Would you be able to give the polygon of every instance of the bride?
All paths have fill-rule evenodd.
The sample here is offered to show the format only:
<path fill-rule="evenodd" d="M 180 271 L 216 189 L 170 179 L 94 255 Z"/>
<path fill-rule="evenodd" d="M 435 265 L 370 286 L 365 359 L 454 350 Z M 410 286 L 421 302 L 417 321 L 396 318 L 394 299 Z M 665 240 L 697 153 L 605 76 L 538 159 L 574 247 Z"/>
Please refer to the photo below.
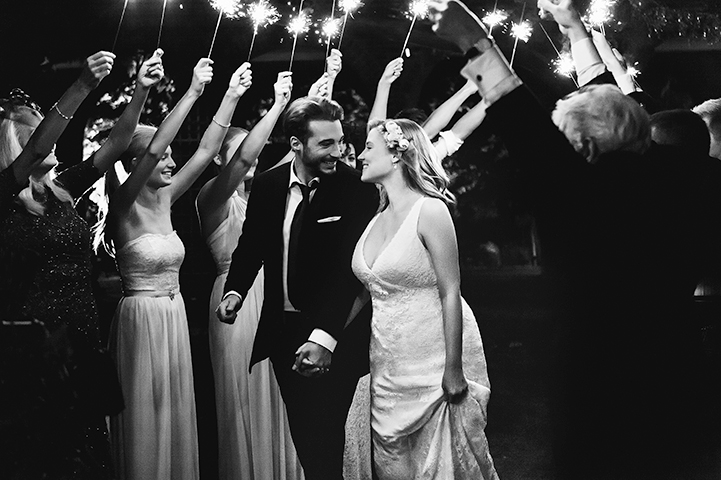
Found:
<path fill-rule="evenodd" d="M 371 221 L 356 246 L 352 262 L 354 272 L 370 292 L 373 310 L 370 356 L 370 380 L 372 443 L 376 473 L 381 480 L 400 479 L 446 479 L 450 478 L 497 479 L 484 430 L 490 387 L 481 337 L 474 315 L 460 294 L 460 277 L 456 236 L 448 205 L 454 199 L 447 189 L 448 179 L 427 136 L 419 125 L 409 120 L 397 119 L 371 125 L 365 148 L 359 158 L 362 163 L 362 181 L 381 185 L 381 210 Z"/>

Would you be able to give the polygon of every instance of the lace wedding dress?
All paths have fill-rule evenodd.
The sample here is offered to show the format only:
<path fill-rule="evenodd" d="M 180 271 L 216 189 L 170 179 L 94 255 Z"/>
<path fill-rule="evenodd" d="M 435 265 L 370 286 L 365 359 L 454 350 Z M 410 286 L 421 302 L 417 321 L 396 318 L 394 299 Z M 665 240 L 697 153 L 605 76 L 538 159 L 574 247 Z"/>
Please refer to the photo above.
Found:
<path fill-rule="evenodd" d="M 368 265 L 363 253 L 366 239 L 378 216 L 371 221 L 356 246 L 352 262 L 354 272 L 370 292 L 373 310 L 370 356 L 370 416 L 376 473 L 381 480 L 400 479 L 497 479 L 484 430 L 486 423 L 486 408 L 490 395 L 490 387 L 481 337 L 477 323 L 468 305 L 463 300 L 463 370 L 469 385 L 469 393 L 458 405 L 445 402 L 441 384 L 444 370 L 445 348 L 442 308 L 435 273 L 428 253 L 419 238 L 417 227 L 423 196 L 413 206 L 397 232 L 372 265 Z M 363 395 L 360 388 L 350 412 L 358 411 Z"/>

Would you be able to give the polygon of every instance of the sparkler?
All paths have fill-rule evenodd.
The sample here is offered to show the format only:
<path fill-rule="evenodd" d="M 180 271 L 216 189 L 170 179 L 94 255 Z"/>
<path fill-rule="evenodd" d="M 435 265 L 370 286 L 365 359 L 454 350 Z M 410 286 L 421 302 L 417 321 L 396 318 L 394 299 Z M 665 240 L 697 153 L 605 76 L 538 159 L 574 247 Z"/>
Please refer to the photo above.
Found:
<path fill-rule="evenodd" d="M 627 67 L 626 72 L 628 75 L 635 79 L 641 72 L 640 71 L 636 66 L 632 65 Z"/>
<path fill-rule="evenodd" d="M 579 87 L 578 81 L 574 78 L 575 66 L 570 52 L 560 52 L 545 28 L 539 21 L 539 25 L 555 51 L 558 57 L 553 61 L 556 73 L 566 76 L 572 79 L 577 88 Z"/>
<path fill-rule="evenodd" d="M 348 16 L 360 7 L 362 3 L 360 0 L 340 0 L 339 5 L 341 10 L 343 10 L 344 14 L 338 46 L 339 50 L 343 38 Z"/>
<path fill-rule="evenodd" d="M 532 33 L 532 27 L 529 21 L 523 20 L 524 15 L 525 11 L 525 4 L 524 2 L 521 13 L 521 17 L 519 23 L 514 23 L 511 28 L 511 34 L 515 39 L 510 62 L 510 65 L 512 68 L 515 57 L 519 40 L 521 40 L 525 43 L 529 40 Z"/>
<path fill-rule="evenodd" d="M 301 0 L 301 4 L 298 15 L 293 19 L 292 19 L 287 28 L 288 32 L 292 33 L 294 37 L 290 60 L 289 71 L 292 71 L 292 67 L 298 36 L 307 32 L 310 27 L 311 20 L 306 14 L 302 12 L 302 5 L 303 1 Z"/>
<path fill-rule="evenodd" d="M 160 43 L 162 31 L 164 20 L 166 9 L 167 4 L 167 0 L 163 0 L 163 6 L 160 25 L 157 42 L 156 49 L 160 47 Z"/>
<path fill-rule="evenodd" d="M 328 38 L 326 48 L 326 53 L 325 58 L 327 58 L 329 54 L 331 41 L 332 37 L 338 32 L 339 24 L 339 20 L 334 19 L 336 3 L 336 0 L 333 0 L 332 5 L 332 9 L 330 17 L 323 22 L 322 28 L 323 34 Z"/>
<path fill-rule="evenodd" d="M 592 26 L 598 27 L 605 36 L 605 29 L 604 24 L 611 20 L 612 14 L 612 9 L 615 4 L 616 0 L 592 0 L 589 6 L 587 17 L 588 23 Z"/>
<path fill-rule="evenodd" d="M 501 24 L 508 18 L 508 14 L 503 10 L 493 10 L 495 11 L 487 13 L 482 20 L 489 28 L 489 36 L 494 27 Z"/>
<path fill-rule="evenodd" d="M 565 76 L 569 77 L 575 80 L 573 76 L 575 71 L 575 67 L 570 52 L 564 52 L 559 54 L 558 58 L 553 61 L 555 68 L 556 73 Z"/>
<path fill-rule="evenodd" d="M 129 0 L 125 0 L 124 3 L 119 23 L 116 32 L 111 51 L 114 51 L 116 46 L 121 26 L 123 21 L 127 6 Z"/>
<path fill-rule="evenodd" d="M 250 61 L 255 41 L 259 28 L 267 26 L 277 22 L 280 17 L 277 9 L 265 0 L 260 0 L 248 6 L 246 14 L 250 17 L 253 24 L 253 33 L 247 61 Z"/>
<path fill-rule="evenodd" d="M 498 25 L 505 21 L 508 16 L 505 11 L 501 10 L 499 11 L 497 7 L 498 3 L 498 0 L 495 0 L 493 11 L 485 15 L 482 21 L 489 26 L 489 37 L 491 34 L 492 30 L 495 25 Z"/>
<path fill-rule="evenodd" d="M 327 37 L 326 46 L 326 58 L 329 54 L 332 37 L 336 35 L 340 29 L 341 19 L 329 17 L 323 23 L 321 29 L 323 36 Z"/>
<path fill-rule="evenodd" d="M 401 57 L 403 56 L 405 51 L 416 20 L 419 18 L 423 19 L 428 15 L 430 6 L 428 0 L 413 0 L 409 8 L 408 14 L 412 15 L 412 19 L 410 27 L 407 35 L 404 42 L 403 47 L 401 51 Z"/>
<path fill-rule="evenodd" d="M 237 18 L 242 16 L 239 0 L 210 0 L 211 6 L 218 11 L 218 16 L 208 56 L 208 58 L 211 56 L 218 30 L 221 19 L 224 14 L 230 18 Z"/>

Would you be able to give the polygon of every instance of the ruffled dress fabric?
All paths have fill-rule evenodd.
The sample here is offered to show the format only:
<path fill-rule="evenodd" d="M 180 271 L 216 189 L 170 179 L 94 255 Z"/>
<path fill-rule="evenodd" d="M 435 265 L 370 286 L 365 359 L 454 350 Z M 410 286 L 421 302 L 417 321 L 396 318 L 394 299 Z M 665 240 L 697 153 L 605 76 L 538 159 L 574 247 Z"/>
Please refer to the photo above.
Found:
<path fill-rule="evenodd" d="M 184 301 L 179 291 L 179 269 L 185 254 L 184 246 L 177 234 L 145 234 L 125 244 L 115 255 L 125 291 L 174 292 L 170 296 L 124 296 L 118 304 L 110 333 L 110 350 L 115 360 L 126 404 L 125 410 L 111 419 L 111 443 L 120 479 L 189 480 L 199 479 L 197 427 L 192 365 L 188 326 Z"/>
<path fill-rule="evenodd" d="M 207 242 L 217 267 L 218 274 L 211 294 L 209 310 L 209 329 L 210 351 L 215 383 L 218 430 L 219 480 L 241 479 L 256 480 L 303 480 L 303 473 L 290 435 L 285 407 L 269 359 L 255 365 L 249 375 L 250 358 L 263 302 L 263 270 L 261 269 L 232 325 L 219 322 L 215 310 L 222 297 L 224 285 L 245 217 L 247 202 L 236 193 L 231 197 L 228 216 L 208 238 Z"/>
<path fill-rule="evenodd" d="M 381 480 L 408 479 L 497 479 L 485 432 L 487 405 L 491 393 L 481 336 L 475 317 L 466 302 L 462 302 L 463 324 L 463 370 L 469 385 L 469 394 L 458 405 L 445 402 L 442 383 L 445 361 L 445 347 L 442 308 L 436 277 L 429 255 L 418 236 L 418 220 L 424 197 L 413 206 L 397 232 L 371 266 L 367 264 L 363 251 L 365 241 L 377 218 L 371 221 L 356 246 L 352 262 L 354 272 L 370 292 L 373 310 L 370 352 L 370 417 L 376 474 Z M 363 390 L 358 390 L 355 403 L 363 404 Z M 351 410 L 362 411 L 356 404 Z"/>

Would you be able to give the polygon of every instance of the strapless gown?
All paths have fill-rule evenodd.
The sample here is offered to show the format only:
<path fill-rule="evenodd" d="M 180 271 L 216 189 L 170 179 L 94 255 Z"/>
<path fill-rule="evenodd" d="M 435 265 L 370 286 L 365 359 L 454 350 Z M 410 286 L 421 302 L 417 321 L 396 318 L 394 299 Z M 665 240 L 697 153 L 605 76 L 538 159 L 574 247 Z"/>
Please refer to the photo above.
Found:
<path fill-rule="evenodd" d="M 111 418 L 111 443 L 119 479 L 183 480 L 199 478 L 196 413 L 189 334 L 184 300 L 179 291 L 179 269 L 184 257 L 184 246 L 177 233 L 165 234 L 145 234 L 129 242 L 116 252 L 116 261 L 122 279 L 124 294 L 117 307 L 110 332 L 110 350 L 115 360 L 126 405 L 125 411 Z"/>
<path fill-rule="evenodd" d="M 397 232 L 372 265 L 368 265 L 362 252 L 366 239 L 378 216 L 371 221 L 356 246 L 352 261 L 353 271 L 370 292 L 373 310 L 370 352 L 370 418 L 376 471 L 380 480 L 399 479 L 498 479 L 484 432 L 490 389 L 482 341 L 476 320 L 466 301 L 462 302 L 463 324 L 463 370 L 469 385 L 469 394 L 458 405 L 445 402 L 441 384 L 445 361 L 445 346 L 442 309 L 436 277 L 428 252 L 418 237 L 418 218 L 424 198 L 420 198 L 413 206 Z M 363 401 L 357 394 L 356 402 Z"/>
<path fill-rule="evenodd" d="M 217 275 L 210 298 L 209 315 L 210 354 L 214 373 L 218 430 L 219 480 L 300 480 L 304 476 L 289 431 L 285 407 L 270 363 L 267 359 L 255 365 L 250 375 L 248 368 L 263 301 L 263 270 L 261 269 L 232 326 L 218 321 L 215 310 L 222 297 L 224 285 L 245 217 L 247 202 L 236 193 L 231 197 L 229 215 L 206 240 L 217 267 Z"/>

